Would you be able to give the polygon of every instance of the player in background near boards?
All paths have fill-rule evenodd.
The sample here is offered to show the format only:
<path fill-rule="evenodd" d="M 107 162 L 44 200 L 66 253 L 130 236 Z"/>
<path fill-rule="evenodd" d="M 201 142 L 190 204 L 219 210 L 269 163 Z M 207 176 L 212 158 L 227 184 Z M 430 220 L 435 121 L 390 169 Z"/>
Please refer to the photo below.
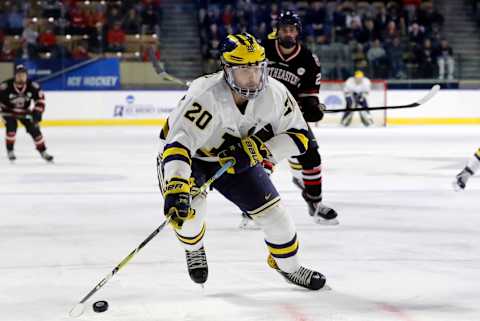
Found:
<path fill-rule="evenodd" d="M 169 116 L 160 134 L 161 147 L 157 163 L 160 187 L 164 197 L 164 212 L 175 231 L 176 236 L 184 247 L 189 275 L 194 282 L 204 284 L 208 276 L 208 267 L 204 241 L 206 230 L 205 220 L 207 200 L 206 192 L 192 199 L 191 194 L 230 160 L 234 165 L 211 185 L 226 198 L 235 204 L 262 228 L 269 253 L 267 260 L 268 265 L 284 277 L 288 282 L 313 290 L 318 290 L 325 286 L 325 277 L 318 272 L 301 266 L 298 259 L 299 242 L 293 221 L 286 211 L 278 193 L 261 164 L 264 159 L 278 162 L 285 158 L 304 153 L 308 145 L 308 129 L 297 104 L 284 85 L 268 76 L 264 49 L 250 34 L 229 35 L 222 43 L 220 48 L 223 71 L 198 78 L 192 82 L 186 94 Z"/>
<path fill-rule="evenodd" d="M 371 89 L 371 81 L 366 77 L 362 71 L 355 71 L 354 76 L 347 79 L 344 86 L 344 91 L 346 102 L 346 108 L 353 110 L 345 112 L 341 120 L 341 124 L 346 127 L 350 125 L 352 121 L 354 113 L 353 111 L 359 110 L 360 118 L 363 125 L 367 127 L 373 124 L 373 120 L 368 109 L 368 103 L 367 99 Z"/>
<path fill-rule="evenodd" d="M 53 156 L 47 153 L 43 136 L 41 132 L 39 123 L 41 122 L 43 113 L 45 109 L 45 97 L 38 83 L 29 80 L 26 68 L 22 65 L 15 66 L 14 78 L 9 79 L 0 84 L 0 102 L 1 116 L 6 128 L 6 147 L 8 159 L 12 162 L 16 160 L 14 149 L 16 134 L 19 122 L 24 126 L 34 141 L 36 147 L 42 158 L 49 162 L 53 162 Z M 34 101 L 33 109 L 31 106 L 32 101 Z"/>
<path fill-rule="evenodd" d="M 264 42 L 268 64 L 268 75 L 283 83 L 291 93 L 300 107 L 304 119 L 308 122 L 319 122 L 323 117 L 324 106 L 319 100 L 319 95 L 321 76 L 321 70 L 320 63 L 317 57 L 298 40 L 302 30 L 302 25 L 299 17 L 294 11 L 286 11 L 281 13 L 278 19 L 275 32 Z M 310 127 L 308 131 L 309 145 L 306 153 L 289 159 L 294 184 L 301 189 L 302 195 L 308 206 L 309 213 L 317 224 L 338 225 L 337 212 L 333 209 L 323 204 L 322 185 L 322 169 L 318 143 Z M 244 214 L 239 228 L 248 228 L 252 224 Z M 271 165 L 267 164 L 267 169 L 271 170 Z"/>
<path fill-rule="evenodd" d="M 461 172 L 457 174 L 456 179 L 453 184 L 454 188 L 456 191 L 463 190 L 465 189 L 467 181 L 475 174 L 480 167 L 480 148 L 479 148 L 471 159 L 468 160 L 467 165 L 463 168 Z"/>

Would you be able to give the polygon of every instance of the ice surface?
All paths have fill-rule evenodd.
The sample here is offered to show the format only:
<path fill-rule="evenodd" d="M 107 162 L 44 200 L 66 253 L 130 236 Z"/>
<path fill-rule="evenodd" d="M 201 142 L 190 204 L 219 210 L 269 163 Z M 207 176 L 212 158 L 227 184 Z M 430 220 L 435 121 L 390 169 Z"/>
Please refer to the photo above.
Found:
<path fill-rule="evenodd" d="M 331 291 L 310 292 L 288 284 L 266 265 L 266 251 L 261 231 L 242 231 L 237 229 L 241 213 L 217 193 L 209 194 L 208 228 L 205 240 L 210 270 L 209 280 L 203 290 L 188 278 L 183 250 L 169 228 L 165 229 L 102 289 L 92 297 L 81 320 L 141 321 L 262 321 L 266 320 L 305 321 L 476 321 L 480 320 L 480 178 L 471 178 L 464 193 L 455 193 L 450 186 L 454 177 L 480 145 L 480 127 L 402 127 L 396 128 L 316 129 L 324 165 L 324 201 L 339 212 L 340 226 L 319 226 L 312 223 L 300 194 L 291 183 L 286 164 L 280 164 L 273 178 L 298 228 L 301 262 L 326 274 Z M 3 147 L 0 151 L 0 321 L 46 321 L 69 320 L 68 311 L 152 231 L 162 222 L 162 202 L 156 182 L 155 156 L 159 129 L 154 127 L 95 128 L 45 128 L 44 133 L 50 151 L 55 157 L 55 164 L 48 164 L 39 157 L 22 129 L 17 136 L 17 162 L 9 165 Z M 110 309 L 102 314 L 92 312 L 91 303 L 101 299 L 109 301 Z"/>

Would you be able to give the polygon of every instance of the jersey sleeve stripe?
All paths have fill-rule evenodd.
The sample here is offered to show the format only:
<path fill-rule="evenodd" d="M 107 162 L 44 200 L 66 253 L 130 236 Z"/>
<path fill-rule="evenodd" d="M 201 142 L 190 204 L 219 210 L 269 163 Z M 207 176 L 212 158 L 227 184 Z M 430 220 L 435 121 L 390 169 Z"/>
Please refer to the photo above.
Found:
<path fill-rule="evenodd" d="M 167 119 L 160 133 L 160 139 L 166 139 L 167 136 L 169 132 L 169 126 L 168 119 Z"/>
<path fill-rule="evenodd" d="M 480 147 L 475 154 L 475 156 L 480 162 Z"/>
<path fill-rule="evenodd" d="M 305 130 L 291 129 L 290 129 L 286 131 L 286 133 L 294 142 L 299 150 L 301 154 L 305 153 L 308 147 L 308 144 L 309 140 Z"/>

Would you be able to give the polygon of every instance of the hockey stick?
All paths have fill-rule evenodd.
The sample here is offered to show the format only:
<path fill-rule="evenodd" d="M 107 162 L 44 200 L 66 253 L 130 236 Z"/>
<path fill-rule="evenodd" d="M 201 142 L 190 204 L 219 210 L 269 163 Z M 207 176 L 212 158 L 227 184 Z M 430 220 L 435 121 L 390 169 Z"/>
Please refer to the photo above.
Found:
<path fill-rule="evenodd" d="M 386 106 L 372 107 L 360 109 L 335 109 L 327 110 L 329 109 L 324 110 L 324 113 L 334 113 L 352 111 L 350 112 L 359 111 L 365 111 L 378 110 L 393 109 L 410 108 L 417 107 L 424 104 L 434 97 L 440 89 L 440 85 L 436 84 L 438 85 L 434 85 L 426 95 L 417 101 L 413 103 L 404 105 L 390 106 Z"/>
<path fill-rule="evenodd" d="M 128 255 L 109 273 L 82 299 L 70 310 L 69 315 L 76 318 L 82 315 L 85 309 L 85 302 L 94 294 L 100 289 L 122 268 L 148 243 L 169 223 L 169 219 L 167 219 L 158 227 L 135 249 Z M 192 194 L 192 198 L 196 197 L 204 192 L 210 187 L 212 183 L 225 173 L 233 165 L 233 161 L 228 161 L 208 180 L 197 190 Z"/>
<path fill-rule="evenodd" d="M 148 55 L 153 67 L 155 71 L 158 75 L 163 77 L 164 79 L 184 86 L 188 86 L 185 82 L 167 73 L 164 68 L 160 65 L 159 61 L 156 59 L 154 46 L 150 46 L 148 50 Z"/>

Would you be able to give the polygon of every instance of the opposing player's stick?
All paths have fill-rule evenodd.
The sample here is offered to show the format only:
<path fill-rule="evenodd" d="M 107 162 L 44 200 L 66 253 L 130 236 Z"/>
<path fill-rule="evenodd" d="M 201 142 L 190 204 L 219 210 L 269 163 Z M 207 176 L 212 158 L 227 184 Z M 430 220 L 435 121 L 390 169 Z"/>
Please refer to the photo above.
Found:
<path fill-rule="evenodd" d="M 0 112 L 0 116 L 11 117 L 19 118 L 23 118 L 30 119 L 32 117 L 31 114 L 17 115 L 10 113 L 4 112 Z"/>
<path fill-rule="evenodd" d="M 158 75 L 163 77 L 164 79 L 184 86 L 188 86 L 188 84 L 181 80 L 167 73 L 164 68 L 160 65 L 159 61 L 156 59 L 154 46 L 150 46 L 148 51 L 148 55 L 153 67 L 155 71 Z"/>
<path fill-rule="evenodd" d="M 85 302 L 94 294 L 100 289 L 122 268 L 148 243 L 166 226 L 170 219 L 167 219 L 158 227 L 135 249 L 128 255 L 109 273 L 105 277 L 82 299 L 70 310 L 69 315 L 72 317 L 78 317 L 82 315 L 84 311 L 85 307 Z M 215 180 L 216 180 L 226 172 L 233 165 L 233 161 L 229 161 L 225 164 L 208 180 L 197 190 L 191 194 L 193 198 L 201 194 L 207 190 Z"/>
<path fill-rule="evenodd" d="M 334 113 L 352 111 L 365 111 L 378 110 L 393 109 L 410 108 L 417 107 L 424 104 L 434 97 L 440 89 L 440 85 L 436 84 L 438 85 L 434 85 L 426 95 L 417 101 L 413 103 L 404 105 L 390 106 L 386 106 L 372 107 L 360 109 L 328 109 L 324 110 L 324 113 Z"/>

